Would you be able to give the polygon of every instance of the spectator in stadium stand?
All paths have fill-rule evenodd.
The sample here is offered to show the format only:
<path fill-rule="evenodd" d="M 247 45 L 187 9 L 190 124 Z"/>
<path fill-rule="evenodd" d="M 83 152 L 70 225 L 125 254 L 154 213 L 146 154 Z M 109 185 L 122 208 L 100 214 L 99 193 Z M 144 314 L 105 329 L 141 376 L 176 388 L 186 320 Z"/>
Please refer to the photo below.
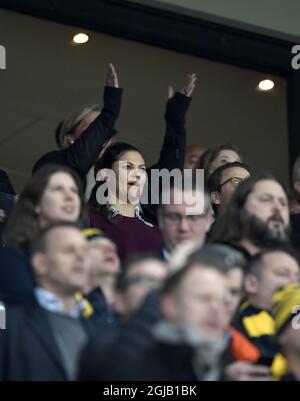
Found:
<path fill-rule="evenodd" d="M 159 230 L 154 224 L 147 220 L 142 208 L 140 201 L 146 181 L 146 170 L 144 158 L 139 151 L 131 145 L 121 142 L 117 142 L 108 147 L 101 158 L 96 164 L 96 168 L 100 175 L 100 185 L 96 186 L 92 193 L 90 201 L 90 220 L 91 226 L 103 230 L 113 241 L 117 245 L 119 256 L 122 262 L 130 255 L 136 253 L 155 251 L 160 248 L 162 242 Z"/>
<path fill-rule="evenodd" d="M 228 333 L 230 339 L 228 349 L 224 358 L 224 364 L 222 380 L 239 381 L 271 380 L 271 371 L 269 367 L 260 364 L 260 351 L 244 334 L 238 331 L 231 323 L 228 328 Z M 245 274 L 248 264 L 247 260 L 242 253 L 226 245 L 220 244 L 206 244 L 205 249 L 211 252 L 224 262 L 224 271 L 226 275 L 228 290 L 226 302 L 227 308 L 232 319 L 234 318 L 244 294 L 244 280 Z M 196 257 L 198 250 L 192 254 L 192 257 Z"/>
<path fill-rule="evenodd" d="M 145 255 L 135 255 L 125 263 L 117 279 L 116 296 L 116 301 L 115 306 L 118 313 L 124 320 L 128 320 L 143 304 L 148 294 L 153 292 L 159 290 L 167 276 L 168 272 L 167 265 L 162 260 L 157 258 L 153 254 Z"/>
<path fill-rule="evenodd" d="M 111 143 L 116 132 L 113 127 L 120 111 L 122 91 L 119 87 L 119 81 L 113 65 L 109 63 L 109 68 L 104 96 L 104 106 L 101 112 L 98 105 L 87 106 L 78 112 L 62 121 L 56 129 L 56 142 L 62 150 L 50 152 L 40 158 L 34 166 L 33 171 L 47 163 L 56 163 L 68 166 L 75 169 L 86 185 L 85 198 L 89 199 L 96 178 L 92 167 Z M 175 169 L 183 169 L 184 165 L 186 144 L 185 121 L 186 114 L 196 82 L 196 74 L 189 74 L 184 88 L 179 92 L 175 92 L 173 87 L 169 86 L 169 98 L 167 102 L 165 115 L 166 129 L 163 143 L 158 162 L 147 169 L 149 183 L 151 178 L 151 170 L 164 169 L 171 171 Z M 155 219 L 156 205 L 143 205 L 151 219 Z M 149 195 L 153 196 L 150 190 Z"/>
<path fill-rule="evenodd" d="M 289 213 L 287 196 L 283 186 L 272 176 L 267 174 L 263 174 L 258 176 L 252 176 L 243 181 L 237 188 L 230 200 L 226 210 L 217 220 L 213 228 L 211 235 L 211 241 L 227 243 L 245 252 L 250 257 L 272 246 L 288 243 L 290 234 Z"/>
<path fill-rule="evenodd" d="M 251 171 L 249 167 L 245 164 L 240 162 L 234 162 L 223 164 L 214 171 L 210 176 L 208 180 L 207 187 L 210 194 L 213 208 L 216 215 L 223 213 L 227 206 L 232 196 L 239 184 L 251 175 Z"/>
<path fill-rule="evenodd" d="M 204 169 L 205 183 L 207 183 L 209 176 L 219 167 L 224 164 L 230 163 L 238 161 L 238 162 L 242 162 L 243 160 L 242 156 L 238 148 L 233 144 L 229 143 L 225 143 L 208 149 L 203 153 L 198 162 L 196 168 L 200 169 Z"/>
<path fill-rule="evenodd" d="M 32 177 L 22 192 L 8 220 L 5 235 L 4 234 L 5 247 L 0 249 L 0 258 L 1 262 L 0 277 L 0 293 L 6 296 L 6 301 L 21 301 L 32 298 L 35 283 L 32 275 L 30 261 L 30 250 L 29 245 L 32 240 L 40 229 L 45 227 L 50 223 L 60 220 L 75 222 L 83 219 L 82 198 L 82 192 L 81 181 L 74 171 L 62 166 L 46 165 L 37 171 Z"/>
<path fill-rule="evenodd" d="M 286 247 L 279 247 L 267 250 L 255 256 L 250 263 L 245 279 L 245 301 L 241 306 L 234 322 L 236 329 L 246 335 L 257 348 L 259 348 L 261 354 L 260 360 L 271 366 L 274 377 L 279 379 L 285 372 L 286 366 L 286 362 L 279 352 L 278 344 L 274 341 L 275 329 L 274 319 L 272 315 L 273 297 L 274 292 L 283 286 L 289 284 L 299 284 L 300 276 L 300 270 L 297 257 L 293 251 Z"/>
<path fill-rule="evenodd" d="M 36 284 L 34 295 L 35 301 L 7 307 L 6 312 L 6 330 L 0 330 L 0 380 L 48 380 L 74 380 L 77 376 L 77 366 L 80 353 L 82 349 L 91 337 L 103 332 L 105 325 L 97 324 L 90 316 L 82 299 L 76 301 L 76 293 L 83 290 L 89 276 L 89 262 L 86 239 L 82 235 L 76 224 L 67 222 L 53 224 L 42 230 L 32 244 L 32 266 Z"/>
<path fill-rule="evenodd" d="M 184 167 L 186 169 L 195 169 L 200 157 L 204 152 L 205 151 L 204 147 L 198 144 L 191 144 L 187 146 L 186 151 Z"/>
<path fill-rule="evenodd" d="M 172 253 L 179 244 L 193 240 L 197 241 L 197 246 L 200 247 L 204 244 L 207 233 L 210 229 L 213 219 L 210 199 L 208 194 L 200 183 L 193 179 L 187 180 L 179 181 L 163 189 L 162 193 L 170 202 L 161 203 L 158 212 L 158 221 L 164 242 L 163 246 L 157 254 L 165 260 L 169 261 Z"/>
<path fill-rule="evenodd" d="M 89 228 L 82 230 L 82 234 L 88 239 L 88 250 L 90 261 L 90 274 L 88 283 L 85 289 L 85 297 L 91 304 L 94 310 L 94 314 L 102 319 L 104 313 L 106 313 L 108 323 L 113 324 L 118 324 L 119 319 L 115 312 L 115 290 L 117 277 L 120 271 L 120 261 L 117 252 L 117 247 L 101 230 L 93 228 Z"/>
<path fill-rule="evenodd" d="M 300 289 L 299 285 L 289 285 L 279 290 L 273 296 L 274 307 L 273 305 L 273 313 L 275 324 L 276 339 L 279 344 L 281 351 L 286 358 L 288 363 L 288 372 L 280 379 L 283 381 L 300 381 L 300 343 L 299 328 L 300 296 Z"/>
<path fill-rule="evenodd" d="M 101 111 L 101 106 L 98 104 L 84 105 L 79 111 L 68 116 L 63 120 L 59 124 L 56 129 L 55 133 L 55 137 L 56 143 L 59 149 L 65 149 L 71 146 L 96 118 L 100 115 Z M 94 166 L 92 166 L 89 171 L 86 177 L 85 200 L 88 201 L 91 191 L 95 184 L 94 171 Z M 113 143 L 115 137 L 113 137 L 106 142 L 105 142 L 99 155 L 100 157 L 108 146 Z"/>
<path fill-rule="evenodd" d="M 157 250 L 161 245 L 161 240 L 159 232 L 156 227 L 156 212 L 159 201 L 162 182 L 155 190 L 151 186 L 151 171 L 155 169 L 169 171 L 183 168 L 185 148 L 185 117 L 196 82 L 196 74 L 190 74 L 187 79 L 187 83 L 180 93 L 170 88 L 165 117 L 166 121 L 166 132 L 163 146 L 158 163 L 147 170 L 145 164 L 144 158 L 138 149 L 129 144 L 123 143 L 115 143 L 108 147 L 95 166 L 95 175 L 98 181 L 92 192 L 89 203 L 91 210 L 91 225 L 106 232 L 117 245 L 120 257 L 123 262 L 130 254 Z M 112 169 L 117 180 L 115 189 L 120 193 L 111 195 L 116 191 L 110 190 L 108 194 L 110 199 L 100 203 L 96 196 L 104 185 L 111 185 L 112 181 L 107 175 Z M 133 202 L 129 201 L 127 194 L 132 193 L 136 191 Z M 146 201 L 140 202 L 141 197 L 146 194 Z M 120 195 L 124 198 L 121 203 Z"/>
<path fill-rule="evenodd" d="M 112 137 L 117 132 L 114 128 L 115 123 L 119 115 L 121 106 L 122 91 L 119 87 L 118 77 L 113 65 L 109 63 L 104 94 L 104 103 L 101 112 L 97 109 L 93 110 L 93 108 L 81 119 L 75 120 L 69 131 L 65 132 L 67 122 L 61 122 L 57 130 L 56 138 L 60 145 L 65 147 L 62 149 L 49 152 L 42 156 L 35 164 L 33 168 L 33 172 L 37 171 L 38 169 L 47 164 L 57 164 L 68 167 L 76 171 L 84 183 L 87 175 L 90 169 L 95 163 L 101 153 Z M 64 131 L 64 135 L 59 131 Z"/>

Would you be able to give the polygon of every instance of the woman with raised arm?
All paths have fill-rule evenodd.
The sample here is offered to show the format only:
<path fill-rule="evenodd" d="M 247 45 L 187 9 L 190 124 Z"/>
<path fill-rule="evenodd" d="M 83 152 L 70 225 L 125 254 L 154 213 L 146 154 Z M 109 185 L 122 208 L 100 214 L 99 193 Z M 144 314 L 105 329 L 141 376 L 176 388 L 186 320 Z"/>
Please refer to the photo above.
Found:
<path fill-rule="evenodd" d="M 162 238 L 153 216 L 156 205 L 151 204 L 151 197 L 148 196 L 148 203 L 141 204 L 141 198 L 145 190 L 151 192 L 151 188 L 144 188 L 148 177 L 144 158 L 138 149 L 127 143 L 115 143 L 108 147 L 95 166 L 95 173 L 98 181 L 92 192 L 90 200 L 90 220 L 93 227 L 101 228 L 114 241 L 118 248 L 120 258 L 123 262 L 129 255 L 137 253 L 156 251 L 162 246 Z M 188 78 L 187 84 L 181 93 L 175 93 L 171 88 L 167 105 L 166 117 L 167 127 L 163 149 L 158 163 L 151 168 L 163 169 L 183 168 L 184 160 L 184 150 L 181 155 L 181 151 L 185 146 L 185 130 L 184 125 L 185 115 L 189 102 L 189 98 L 195 86 L 196 75 L 192 74 Z M 179 146 L 180 152 L 174 153 L 174 146 Z M 159 188 L 157 188 L 156 198 L 159 199 Z"/>
<path fill-rule="evenodd" d="M 89 169 L 94 165 L 105 145 L 112 137 L 116 132 L 114 126 L 119 114 L 121 106 L 122 91 L 119 87 L 118 77 L 113 64 L 109 64 L 104 95 L 104 102 L 102 111 L 94 113 L 85 125 L 77 125 L 68 133 L 68 142 L 69 146 L 64 149 L 49 152 L 42 156 L 35 164 L 32 171 L 34 172 L 46 164 L 57 164 L 69 167 L 77 172 L 84 182 Z"/>
<path fill-rule="evenodd" d="M 168 100 L 166 106 L 165 117 L 166 127 L 164 140 L 159 159 L 156 164 L 147 169 L 149 187 L 149 199 L 156 199 L 156 204 L 150 203 L 143 205 L 143 209 L 145 214 L 152 222 L 156 224 L 157 203 L 159 203 L 160 193 L 155 194 L 151 193 L 151 170 L 157 169 L 159 170 L 166 169 L 170 171 L 177 169 L 183 170 L 186 150 L 186 134 L 185 125 L 186 115 L 191 99 L 192 94 L 195 88 L 197 78 L 195 73 L 187 75 L 186 81 L 185 85 L 180 92 L 175 91 L 172 86 L 169 86 L 168 95 Z"/>

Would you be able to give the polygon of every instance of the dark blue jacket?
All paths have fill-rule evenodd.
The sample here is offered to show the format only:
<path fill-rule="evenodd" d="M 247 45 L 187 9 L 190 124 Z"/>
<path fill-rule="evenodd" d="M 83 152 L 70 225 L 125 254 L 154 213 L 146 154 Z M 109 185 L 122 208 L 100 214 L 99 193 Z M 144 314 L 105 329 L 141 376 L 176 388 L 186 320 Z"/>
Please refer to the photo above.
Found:
<path fill-rule="evenodd" d="M 31 267 L 29 251 L 28 250 L 16 249 L 6 247 L 4 248 L 0 248 L 0 292 L 6 301 L 7 302 L 21 302 L 29 300 L 32 300 L 33 296 L 34 280 Z"/>

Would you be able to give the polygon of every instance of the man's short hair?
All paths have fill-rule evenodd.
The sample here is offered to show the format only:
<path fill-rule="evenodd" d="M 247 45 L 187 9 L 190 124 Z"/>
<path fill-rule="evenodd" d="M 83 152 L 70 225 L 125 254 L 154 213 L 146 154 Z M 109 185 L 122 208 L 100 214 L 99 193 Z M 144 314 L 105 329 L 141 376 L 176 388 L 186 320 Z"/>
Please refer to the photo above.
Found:
<path fill-rule="evenodd" d="M 30 247 L 32 255 L 36 253 L 44 253 L 46 250 L 46 246 L 47 238 L 51 231 L 57 228 L 74 228 L 79 230 L 80 232 L 80 225 L 74 222 L 60 221 L 62 222 L 56 222 L 48 225 L 44 228 L 40 230 L 31 243 Z"/>
<path fill-rule="evenodd" d="M 154 261 L 162 263 L 165 263 L 163 259 L 157 256 L 152 253 L 144 253 L 142 254 L 135 254 L 127 258 L 123 264 L 122 263 L 122 268 L 120 272 L 117 276 L 116 285 L 116 291 L 120 293 L 123 293 L 126 289 L 129 283 L 128 280 L 128 275 L 132 268 L 141 263 L 150 261 Z"/>
<path fill-rule="evenodd" d="M 236 268 L 239 268 L 245 275 L 248 265 L 248 260 L 242 252 L 238 250 L 227 244 L 217 243 L 209 243 L 204 246 L 205 251 L 210 252 L 217 258 L 221 259 L 224 272 L 227 273 Z M 190 258 L 198 257 L 197 256 L 200 251 L 200 256 L 203 249 L 203 247 L 193 253 Z"/>
<path fill-rule="evenodd" d="M 299 256 L 295 249 L 291 246 L 291 245 L 287 244 L 285 245 L 272 247 L 264 251 L 259 253 L 252 258 L 248 266 L 246 274 L 248 275 L 252 275 L 260 279 L 262 271 L 264 267 L 264 257 L 269 254 L 276 252 L 282 252 L 287 254 L 296 260 L 299 265 Z"/>
<path fill-rule="evenodd" d="M 174 191 L 178 190 L 182 192 L 183 193 L 188 190 L 195 191 L 202 191 L 204 198 L 204 214 L 206 214 L 210 211 L 212 210 L 211 202 L 209 194 L 206 187 L 205 186 L 203 181 L 203 187 L 198 187 L 201 185 L 197 181 L 195 176 L 194 175 L 191 179 L 189 178 L 187 179 L 186 177 L 182 176 L 179 182 L 172 180 L 168 189 L 164 188 L 162 188 L 162 194 L 160 199 L 160 203 L 158 207 L 160 209 L 162 209 L 164 205 L 162 202 L 164 198 L 164 195 L 167 191 L 167 196 L 168 194 L 171 201 L 171 194 L 175 192 Z"/>
<path fill-rule="evenodd" d="M 175 292 L 180 286 L 182 282 L 185 277 L 191 270 L 195 268 L 206 269 L 211 269 L 216 271 L 225 276 L 227 274 L 228 270 L 224 261 L 223 255 L 218 254 L 220 253 L 215 252 L 213 248 L 209 246 L 205 246 L 198 251 L 190 256 L 187 263 L 180 269 L 179 269 L 168 277 L 167 278 L 162 289 L 162 295 L 169 295 Z"/>

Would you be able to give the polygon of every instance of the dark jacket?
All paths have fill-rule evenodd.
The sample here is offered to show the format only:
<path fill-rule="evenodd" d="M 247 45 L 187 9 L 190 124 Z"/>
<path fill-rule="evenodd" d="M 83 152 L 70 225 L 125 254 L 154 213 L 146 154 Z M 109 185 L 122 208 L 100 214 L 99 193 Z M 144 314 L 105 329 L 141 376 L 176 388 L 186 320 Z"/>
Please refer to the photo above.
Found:
<path fill-rule="evenodd" d="M 8 194 L 15 195 L 15 191 L 11 182 L 8 175 L 7 174 L 4 170 L 0 169 L 0 192 Z"/>
<path fill-rule="evenodd" d="M 103 369 L 99 374 L 100 380 L 118 380 L 165 381 L 195 381 L 197 378 L 192 363 L 194 355 L 194 351 L 192 347 L 184 344 L 173 345 L 153 340 L 148 347 L 139 348 L 131 355 L 122 353 L 118 346 L 114 351 L 107 359 Z M 123 360 L 122 365 L 117 361 Z"/>
<path fill-rule="evenodd" d="M 47 317 L 46 312 L 35 304 L 27 304 L 20 306 L 7 307 L 6 314 L 6 330 L 0 330 L 0 380 L 67 380 L 67 375 L 64 368 L 59 350 L 54 337 L 53 331 Z M 103 328 L 90 319 L 82 319 L 83 324 L 89 339 L 99 334 Z"/>
<path fill-rule="evenodd" d="M 35 164 L 32 171 L 34 172 L 44 165 L 49 164 L 57 164 L 70 167 L 77 172 L 84 182 L 89 169 L 93 166 L 98 158 L 103 146 L 116 132 L 114 126 L 120 112 L 122 93 L 122 89 L 119 88 L 105 87 L 104 94 L 104 105 L 100 115 L 91 123 L 85 131 L 72 145 L 65 149 L 49 152 L 42 156 Z"/>
<path fill-rule="evenodd" d="M 111 333 L 110 339 L 104 338 L 96 338 L 87 345 L 82 354 L 79 377 L 80 380 L 99 380 L 99 373 L 103 368 L 103 356 L 113 344 L 118 344 L 119 353 L 126 358 L 136 355 L 140 348 L 147 348 L 153 341 L 151 333 L 152 326 L 163 316 L 160 309 L 160 298 L 159 293 L 156 291 L 147 296 L 141 307 L 132 317 L 129 321 L 120 325 L 118 329 Z"/>
<path fill-rule="evenodd" d="M 300 214 L 292 214 L 290 215 L 291 231 L 291 242 L 295 249 L 299 249 L 300 247 Z"/>
<path fill-rule="evenodd" d="M 89 359 L 85 357 L 85 365 L 81 365 L 80 372 L 82 372 L 81 379 L 96 380 L 152 380 L 175 381 L 189 381 L 211 379 L 220 379 L 223 365 L 223 355 L 227 350 L 227 344 L 226 339 L 214 354 L 213 359 L 205 357 L 207 355 L 206 347 L 208 343 L 202 342 L 202 349 L 191 345 L 182 337 L 174 341 L 170 338 L 160 338 L 153 333 L 160 323 L 156 323 L 155 327 L 149 329 L 147 335 L 139 330 L 135 334 L 132 330 L 130 335 L 135 335 L 135 341 L 130 341 L 129 332 L 125 329 L 121 330 L 119 334 L 111 345 L 106 349 L 94 347 Z M 212 356 L 211 351 L 208 352 Z"/>
<path fill-rule="evenodd" d="M 31 301 L 33 297 L 34 280 L 31 265 L 29 252 L 28 250 L 16 249 L 7 247 L 3 248 L 0 248 L 0 292 L 4 297 L 4 301 L 11 303 L 27 301 Z"/>
<path fill-rule="evenodd" d="M 158 194 L 151 193 L 151 170 L 159 169 L 158 170 L 166 169 L 170 171 L 174 169 L 178 169 L 182 170 L 184 166 L 186 147 L 186 134 L 185 125 L 186 115 L 191 99 L 191 98 L 180 93 L 176 92 L 174 96 L 167 102 L 165 115 L 166 127 L 165 135 L 163 144 L 158 162 L 149 168 L 147 169 L 148 179 L 148 187 L 149 189 L 148 194 L 149 204 L 142 204 L 143 211 L 146 217 L 152 222 L 156 222 L 157 204 L 151 204 L 151 197 L 153 197 L 159 204 L 161 188 Z"/>
<path fill-rule="evenodd" d="M 89 293 L 90 294 L 85 295 L 85 299 L 92 305 L 93 311 L 91 318 L 96 319 L 105 323 L 113 328 L 117 328 L 120 324 L 120 317 L 111 308 L 108 304 L 102 291 L 99 287 L 97 287 Z"/>
<path fill-rule="evenodd" d="M 4 210 L 4 211 L 8 217 L 10 213 L 13 208 L 15 202 L 14 201 L 15 192 L 11 182 L 7 174 L 4 170 L 0 169 L 0 209 Z M 2 243 L 2 235 L 5 228 L 5 225 L 6 221 L 2 222 L 0 222 L 0 246 Z"/>

